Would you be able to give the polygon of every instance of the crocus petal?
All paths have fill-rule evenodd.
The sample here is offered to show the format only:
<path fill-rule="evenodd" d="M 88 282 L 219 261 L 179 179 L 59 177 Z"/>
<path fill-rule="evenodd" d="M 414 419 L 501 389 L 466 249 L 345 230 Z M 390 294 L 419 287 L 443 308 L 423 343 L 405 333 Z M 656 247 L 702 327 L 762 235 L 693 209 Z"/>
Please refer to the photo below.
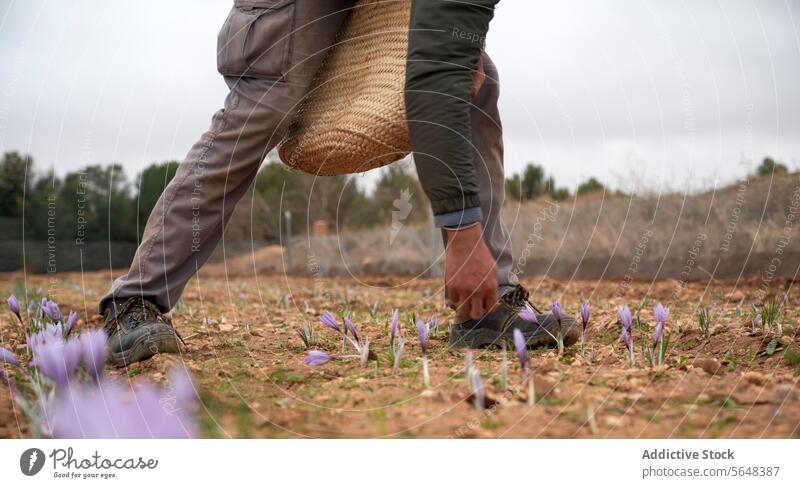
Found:
<path fill-rule="evenodd" d="M 335 316 L 329 311 L 325 311 L 321 317 L 320 316 L 320 321 L 326 326 L 340 333 L 342 332 L 338 324 L 337 324 Z"/>
<path fill-rule="evenodd" d="M 632 323 L 632 315 L 627 305 L 623 305 L 620 309 L 618 313 L 618 318 L 619 316 L 620 321 L 626 329 L 630 330 Z"/>
<path fill-rule="evenodd" d="M 653 309 L 653 313 L 656 323 L 664 323 L 668 320 L 669 312 L 669 308 L 664 306 L 658 303 Z"/>
<path fill-rule="evenodd" d="M 632 343 L 630 333 L 628 329 L 624 327 L 623 326 L 621 336 L 623 341 L 628 349 L 630 350 L 632 347 Z"/>
<path fill-rule="evenodd" d="M 39 345 L 34 349 L 32 365 L 55 384 L 57 388 L 63 389 L 73 377 L 81 358 L 81 346 L 76 338 L 66 342 L 49 341 Z"/>
<path fill-rule="evenodd" d="M 418 318 L 417 318 L 416 322 L 418 330 L 418 334 L 423 355 L 427 355 L 427 341 L 428 329 L 427 325 Z"/>
<path fill-rule="evenodd" d="M 19 366 L 19 362 L 13 353 L 6 348 L 0 347 L 0 363 L 10 364 L 15 366 Z"/>
<path fill-rule="evenodd" d="M 561 305 L 559 300 L 555 300 L 551 305 L 551 311 L 554 317 L 559 324 L 560 324 L 562 320 Z"/>
<path fill-rule="evenodd" d="M 583 326 L 585 329 L 588 325 L 590 318 L 590 305 L 587 303 L 582 303 L 580 306 L 580 313 L 582 321 Z"/>
<path fill-rule="evenodd" d="M 394 309 L 391 321 L 390 332 L 390 338 L 391 342 L 394 342 L 394 338 L 396 337 L 398 329 L 399 317 L 398 309 Z"/>
<path fill-rule="evenodd" d="M 513 332 L 514 343 L 517 356 L 519 360 L 521 366 L 524 370 L 527 366 L 527 343 L 521 331 L 516 327 Z"/>
<path fill-rule="evenodd" d="M 331 361 L 333 357 L 321 351 L 317 350 L 308 351 L 308 356 L 304 359 L 305 364 L 314 367 L 323 365 Z"/>
<path fill-rule="evenodd" d="M 72 330 L 77 320 L 78 314 L 74 311 L 70 311 L 67 321 L 65 325 L 65 335 L 68 336 Z"/>
<path fill-rule="evenodd" d="M 55 323 L 61 322 L 62 316 L 57 303 L 53 301 L 47 301 L 47 307 L 45 311 L 52 321 Z"/>
<path fill-rule="evenodd" d="M 81 347 L 81 360 L 88 374 L 97 381 L 101 377 L 104 364 L 107 358 L 108 351 L 107 342 L 107 336 L 104 330 L 94 330 L 85 332 L 80 336 L 79 340 Z"/>
<path fill-rule="evenodd" d="M 656 347 L 660 341 L 663 334 L 664 326 L 664 322 L 657 322 L 655 330 L 653 334 L 653 347 Z"/>
<path fill-rule="evenodd" d="M 352 321 L 347 317 L 345 316 L 343 319 L 345 324 L 347 328 L 353 336 L 356 341 L 356 342 L 360 342 L 356 328 Z"/>
<path fill-rule="evenodd" d="M 18 299 L 17 299 L 15 295 L 10 295 L 7 300 L 7 304 L 8 304 L 10 310 L 16 315 L 21 318 L 20 313 L 20 303 Z"/>
<path fill-rule="evenodd" d="M 534 311 L 528 308 L 523 308 L 518 314 L 520 318 L 528 322 L 530 322 L 536 325 L 539 325 L 539 321 Z"/>

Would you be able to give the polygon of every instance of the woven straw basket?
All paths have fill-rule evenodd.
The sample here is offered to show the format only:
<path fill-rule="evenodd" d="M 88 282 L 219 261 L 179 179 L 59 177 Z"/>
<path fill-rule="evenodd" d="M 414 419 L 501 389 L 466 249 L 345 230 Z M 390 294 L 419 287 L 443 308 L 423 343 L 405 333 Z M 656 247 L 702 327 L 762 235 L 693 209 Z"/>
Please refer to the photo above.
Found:
<path fill-rule="evenodd" d="M 336 44 L 330 51 L 279 148 L 279 157 L 289 166 L 315 175 L 336 175 L 361 172 L 386 165 L 404 157 L 410 152 L 408 129 L 405 121 L 404 90 L 410 8 L 411 0 L 359 0 L 340 33 Z"/>

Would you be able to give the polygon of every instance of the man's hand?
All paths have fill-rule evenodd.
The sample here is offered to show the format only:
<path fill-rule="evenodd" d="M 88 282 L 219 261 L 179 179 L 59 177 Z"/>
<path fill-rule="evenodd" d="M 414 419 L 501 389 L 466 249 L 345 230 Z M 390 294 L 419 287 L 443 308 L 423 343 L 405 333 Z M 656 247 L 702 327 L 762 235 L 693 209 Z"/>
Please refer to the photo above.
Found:
<path fill-rule="evenodd" d="M 497 273 L 495 260 L 486 246 L 482 237 L 482 226 L 478 224 L 465 229 L 453 230 L 446 230 L 448 241 L 446 254 L 445 277 L 447 300 L 449 304 L 456 306 L 457 316 L 462 318 L 467 316 L 476 320 L 493 309 L 497 302 Z"/>

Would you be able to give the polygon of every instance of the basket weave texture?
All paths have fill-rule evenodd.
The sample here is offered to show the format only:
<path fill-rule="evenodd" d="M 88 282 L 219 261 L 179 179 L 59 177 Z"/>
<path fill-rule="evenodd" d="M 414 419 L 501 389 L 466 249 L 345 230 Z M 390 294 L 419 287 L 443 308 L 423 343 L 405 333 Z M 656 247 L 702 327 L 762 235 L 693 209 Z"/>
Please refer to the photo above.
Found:
<path fill-rule="evenodd" d="M 281 160 L 290 167 L 315 175 L 336 175 L 361 172 L 380 167 L 405 157 L 410 151 L 409 135 L 405 117 L 404 96 L 405 69 L 407 57 L 408 31 L 411 0 L 359 0 L 326 58 L 278 150 Z"/>

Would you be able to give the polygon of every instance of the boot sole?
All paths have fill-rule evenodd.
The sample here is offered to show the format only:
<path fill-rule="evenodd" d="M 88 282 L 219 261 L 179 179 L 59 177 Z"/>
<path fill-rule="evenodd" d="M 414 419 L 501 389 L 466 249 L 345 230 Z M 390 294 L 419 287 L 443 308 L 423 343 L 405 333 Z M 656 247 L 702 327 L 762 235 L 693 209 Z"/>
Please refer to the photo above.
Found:
<path fill-rule="evenodd" d="M 126 350 L 109 354 L 109 362 L 116 367 L 121 367 L 145 360 L 159 353 L 180 353 L 180 347 L 179 341 L 175 333 L 171 331 L 164 331 L 144 336 L 134 342 L 134 344 Z"/>

